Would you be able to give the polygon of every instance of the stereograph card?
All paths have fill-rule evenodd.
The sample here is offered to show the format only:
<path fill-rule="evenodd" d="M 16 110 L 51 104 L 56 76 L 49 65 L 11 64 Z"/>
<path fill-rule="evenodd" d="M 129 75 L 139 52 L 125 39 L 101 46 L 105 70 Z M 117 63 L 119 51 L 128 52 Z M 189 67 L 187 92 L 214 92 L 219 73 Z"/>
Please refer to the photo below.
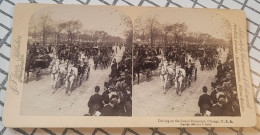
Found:
<path fill-rule="evenodd" d="M 239 10 L 199 9 L 144 7 L 96 6 L 66 5 L 24 4 L 17 4 L 14 9 L 14 16 L 10 65 L 7 87 L 7 92 L 3 117 L 3 124 L 8 127 L 250 127 L 256 125 L 256 117 L 248 55 L 246 28 L 246 18 L 244 12 Z"/>

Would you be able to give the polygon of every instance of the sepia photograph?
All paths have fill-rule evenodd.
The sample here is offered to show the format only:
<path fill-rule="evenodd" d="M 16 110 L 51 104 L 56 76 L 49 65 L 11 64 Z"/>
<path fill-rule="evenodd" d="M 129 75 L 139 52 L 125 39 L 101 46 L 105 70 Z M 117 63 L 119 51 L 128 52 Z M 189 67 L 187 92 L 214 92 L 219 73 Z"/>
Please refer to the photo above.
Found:
<path fill-rule="evenodd" d="M 60 116 L 68 116 L 72 115 L 81 116 L 132 116 L 132 39 L 133 35 L 132 31 L 132 22 L 130 18 L 119 10 L 106 7 L 70 7 L 70 9 L 63 7 L 48 7 L 39 10 L 32 15 L 29 24 L 25 70 L 23 90 L 20 111 L 21 115 Z"/>
<path fill-rule="evenodd" d="M 238 10 L 222 9 L 192 9 L 165 7 L 104 6 L 82 5 L 21 4 L 17 4 L 14 9 L 10 61 L 3 119 L 3 124 L 7 127 L 19 128 L 70 127 L 90 128 L 113 127 L 178 127 L 182 128 L 191 127 L 248 127 L 256 125 L 256 116 L 249 62 L 246 31 L 247 26 L 245 13 Z"/>
<path fill-rule="evenodd" d="M 136 19 L 134 25 L 133 68 L 133 115 L 136 116 L 240 116 L 240 108 L 237 92 L 233 53 L 232 38 L 232 30 L 229 21 L 221 15 L 214 12 L 204 12 L 199 10 L 187 13 L 180 10 L 156 9 L 139 15 Z"/>

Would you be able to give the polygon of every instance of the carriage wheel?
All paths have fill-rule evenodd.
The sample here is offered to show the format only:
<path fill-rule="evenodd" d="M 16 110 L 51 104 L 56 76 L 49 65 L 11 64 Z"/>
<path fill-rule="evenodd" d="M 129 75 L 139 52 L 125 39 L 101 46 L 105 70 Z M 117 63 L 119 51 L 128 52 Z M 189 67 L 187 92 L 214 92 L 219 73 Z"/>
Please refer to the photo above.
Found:
<path fill-rule="evenodd" d="M 146 81 L 149 82 L 149 74 L 147 72 L 146 77 Z"/>
<path fill-rule="evenodd" d="M 69 81 L 66 87 L 66 95 L 68 92 L 69 91 L 71 90 L 70 84 L 72 83 Z"/>
<path fill-rule="evenodd" d="M 36 71 L 35 73 L 36 77 L 36 81 L 38 81 L 40 78 L 40 71 Z"/>
<path fill-rule="evenodd" d="M 182 86 L 179 87 L 181 87 L 180 91 L 181 89 L 181 94 L 183 90 L 184 91 L 186 88 L 187 85 L 186 82 L 187 84 L 186 79 L 184 79 L 182 83 Z"/>
<path fill-rule="evenodd" d="M 146 78 L 148 83 L 151 79 L 151 71 L 147 71 L 146 74 Z"/>
<path fill-rule="evenodd" d="M 89 77 L 89 73 L 87 73 L 85 81 L 87 81 Z"/>
<path fill-rule="evenodd" d="M 90 68 L 88 68 L 87 76 L 86 77 L 86 82 L 88 80 L 90 72 Z"/>
<path fill-rule="evenodd" d="M 80 86 L 79 85 L 80 79 L 78 77 L 72 82 L 74 83 L 74 87 L 73 88 L 75 89 Z"/>

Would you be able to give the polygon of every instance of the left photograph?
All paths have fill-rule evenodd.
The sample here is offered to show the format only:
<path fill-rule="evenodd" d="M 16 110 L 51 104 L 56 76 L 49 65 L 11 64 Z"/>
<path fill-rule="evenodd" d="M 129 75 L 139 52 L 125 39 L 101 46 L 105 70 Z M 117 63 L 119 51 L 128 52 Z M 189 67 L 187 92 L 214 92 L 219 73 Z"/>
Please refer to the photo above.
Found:
<path fill-rule="evenodd" d="M 27 116 L 132 116 L 132 45 L 133 29 L 131 19 L 122 12 L 112 8 L 104 7 L 69 7 L 71 8 L 54 6 L 43 8 L 34 13 L 29 22 L 27 50 L 23 90 L 22 94 L 20 114 Z"/>

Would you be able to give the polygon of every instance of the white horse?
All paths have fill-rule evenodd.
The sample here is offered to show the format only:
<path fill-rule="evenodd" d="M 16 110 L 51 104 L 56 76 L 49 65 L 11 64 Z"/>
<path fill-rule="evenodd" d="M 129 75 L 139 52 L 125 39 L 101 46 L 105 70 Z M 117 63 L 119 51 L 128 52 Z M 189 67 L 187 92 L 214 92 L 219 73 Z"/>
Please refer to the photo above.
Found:
<path fill-rule="evenodd" d="M 176 81 L 176 74 L 175 65 L 171 65 L 173 66 L 168 66 L 167 69 L 168 73 L 167 74 L 167 80 L 168 78 L 167 83 L 171 83 L 169 84 L 172 85 L 174 84 L 172 83 Z"/>
<path fill-rule="evenodd" d="M 184 80 L 186 76 L 186 72 L 185 69 L 181 68 L 182 67 L 177 67 L 176 70 L 176 74 L 177 74 L 176 78 L 177 84 L 177 88 L 176 93 L 179 95 L 181 95 L 182 90 L 182 86 L 183 80 Z"/>
<path fill-rule="evenodd" d="M 69 65 L 67 75 L 65 81 L 66 79 L 66 85 L 65 83 L 66 86 L 66 90 L 67 88 L 66 93 L 66 94 L 70 95 L 70 94 L 72 90 L 72 86 L 74 81 L 77 77 L 78 73 L 78 69 L 77 68 L 72 66 L 73 65 Z"/>
<path fill-rule="evenodd" d="M 51 76 L 52 88 L 55 89 L 57 88 L 57 84 L 59 73 L 59 61 L 58 60 L 54 60 L 51 65 L 52 65 L 51 68 Z"/>
<path fill-rule="evenodd" d="M 162 61 L 161 65 L 160 66 L 160 74 L 161 84 L 164 91 L 165 94 L 166 92 L 166 87 L 168 78 L 168 74 L 167 63 L 166 61 Z"/>

